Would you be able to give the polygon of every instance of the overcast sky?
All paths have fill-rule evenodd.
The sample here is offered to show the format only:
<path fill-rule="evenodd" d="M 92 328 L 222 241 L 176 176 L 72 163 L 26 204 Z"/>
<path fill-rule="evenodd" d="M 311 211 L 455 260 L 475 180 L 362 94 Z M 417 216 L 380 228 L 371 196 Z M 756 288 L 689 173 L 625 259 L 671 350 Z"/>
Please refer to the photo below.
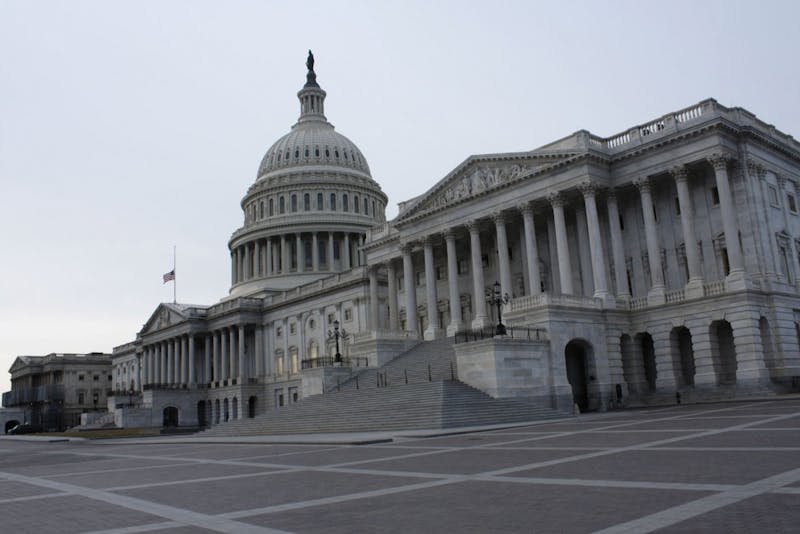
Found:
<path fill-rule="evenodd" d="M 327 119 L 360 147 L 390 202 L 388 217 L 396 215 L 396 203 L 422 193 L 471 154 L 529 150 L 583 128 L 605 137 L 712 96 L 725 106 L 742 106 L 785 132 L 800 137 L 800 76 L 798 68 L 800 1 L 663 1 L 439 2 L 97 1 L 45 2 L 0 0 L 0 390 L 9 390 L 7 370 L 17 354 L 105 351 L 132 339 L 160 301 L 172 301 L 172 286 L 161 284 L 161 275 L 171 269 L 173 245 L 177 245 L 178 301 L 210 305 L 227 295 L 231 275 L 226 241 L 243 220 L 239 204 L 269 146 L 295 123 L 300 111 L 296 93 L 304 83 L 307 48 L 315 52 L 318 81 L 327 92 Z"/>

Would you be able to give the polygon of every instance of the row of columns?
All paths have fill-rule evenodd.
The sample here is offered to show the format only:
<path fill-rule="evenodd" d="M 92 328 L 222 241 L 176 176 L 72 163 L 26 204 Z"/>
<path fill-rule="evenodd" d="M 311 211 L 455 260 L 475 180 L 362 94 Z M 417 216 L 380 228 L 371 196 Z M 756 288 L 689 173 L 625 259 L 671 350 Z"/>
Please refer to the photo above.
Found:
<path fill-rule="evenodd" d="M 723 154 L 714 154 L 707 159 L 714 169 L 719 197 L 731 277 L 744 276 L 744 268 L 727 168 L 729 157 Z M 605 299 L 611 296 L 608 286 L 604 247 L 596 200 L 598 186 L 588 180 L 579 186 L 584 202 L 595 297 Z M 640 194 L 651 278 L 648 300 L 655 304 L 665 301 L 665 283 L 661 267 L 660 252 L 650 179 L 646 177 L 634 182 Z M 688 172 L 684 165 L 669 170 L 676 184 L 689 274 L 688 288 L 698 288 L 702 291 L 703 280 L 694 225 L 694 217 L 688 183 Z M 568 246 L 563 197 L 558 191 L 548 196 L 553 216 L 557 266 L 562 294 L 573 294 L 571 255 Z M 469 220 L 465 225 L 469 233 L 473 287 L 472 298 L 474 317 L 471 327 L 478 328 L 488 325 L 479 224 Z M 630 298 L 625 267 L 624 247 L 616 195 L 612 189 L 606 196 L 617 297 Z M 531 295 L 542 292 L 533 208 L 529 202 L 517 207 L 522 215 L 527 268 L 524 274 Z M 446 246 L 448 286 L 451 321 L 446 334 L 450 335 L 462 328 L 459 287 L 457 281 L 456 229 L 450 229 L 444 235 Z M 441 329 L 437 309 L 438 300 L 433 253 L 433 235 L 423 239 L 428 326 L 424 334 L 426 338 L 437 337 Z M 418 331 L 416 294 L 412 256 L 413 244 L 407 242 L 401 249 L 405 293 L 406 331 Z M 500 213 L 493 216 L 496 236 L 501 293 L 513 295 L 506 229 L 506 214 Z M 387 261 L 388 285 L 389 329 L 399 330 L 396 275 L 394 261 Z M 373 300 L 371 317 L 377 324 L 377 274 L 370 273 L 370 295 Z"/>
<path fill-rule="evenodd" d="M 246 356 L 246 325 L 239 325 L 223 328 L 201 335 L 186 334 L 144 346 L 142 356 L 142 385 L 154 385 L 176 387 L 192 387 L 198 383 L 218 383 L 237 379 L 237 384 L 242 384 L 249 376 L 249 369 Z M 255 332 L 255 348 L 256 376 L 263 374 L 263 333 L 259 327 Z M 201 362 L 196 359 L 198 341 L 203 344 Z M 198 362 L 202 364 L 202 369 L 197 368 Z"/>
<path fill-rule="evenodd" d="M 355 265 L 363 265 L 363 256 L 359 249 L 364 244 L 365 234 L 344 232 L 311 232 L 311 260 L 310 271 L 306 265 L 307 261 L 305 244 L 309 242 L 308 238 L 302 237 L 308 233 L 293 233 L 261 239 L 238 246 L 231 252 L 232 280 L 234 284 L 256 278 L 296 272 L 318 272 L 322 270 L 322 262 L 320 258 L 320 244 L 324 241 L 327 245 L 325 257 L 325 271 L 334 271 L 334 244 L 338 241 L 339 245 L 341 270 L 348 270 Z M 293 254 L 291 245 L 293 240 L 296 243 Z M 296 269 L 291 267 L 294 258 Z"/>

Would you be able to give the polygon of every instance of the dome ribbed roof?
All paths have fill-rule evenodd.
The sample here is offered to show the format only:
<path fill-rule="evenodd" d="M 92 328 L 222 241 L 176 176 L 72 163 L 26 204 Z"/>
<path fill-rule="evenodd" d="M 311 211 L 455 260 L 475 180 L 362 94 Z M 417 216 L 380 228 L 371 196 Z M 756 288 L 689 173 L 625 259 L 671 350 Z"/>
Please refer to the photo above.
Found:
<path fill-rule="evenodd" d="M 274 171 L 307 166 L 331 166 L 360 171 L 370 176 L 370 171 L 365 158 L 356 145 L 346 137 L 336 132 L 331 124 L 324 120 L 312 120 L 314 121 L 298 122 L 289 133 L 283 136 L 272 145 L 263 158 L 258 171 L 258 179 Z"/>

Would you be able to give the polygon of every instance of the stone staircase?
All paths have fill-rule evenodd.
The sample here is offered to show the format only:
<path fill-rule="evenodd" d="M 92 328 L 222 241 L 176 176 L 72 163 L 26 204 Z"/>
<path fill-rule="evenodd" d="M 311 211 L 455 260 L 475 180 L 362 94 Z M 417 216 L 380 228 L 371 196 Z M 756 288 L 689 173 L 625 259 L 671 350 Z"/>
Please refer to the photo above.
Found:
<path fill-rule="evenodd" d="M 447 339 L 421 343 L 394 359 L 385 366 L 361 371 L 325 394 L 309 397 L 294 404 L 270 411 L 254 418 L 229 421 L 210 428 L 198 435 L 204 437 L 337 432 L 380 431 L 414 429 L 438 429 L 521 422 L 569 416 L 569 414 L 538 405 L 528 399 L 494 399 L 482 392 L 450 377 L 456 375 L 455 356 L 451 340 Z"/>

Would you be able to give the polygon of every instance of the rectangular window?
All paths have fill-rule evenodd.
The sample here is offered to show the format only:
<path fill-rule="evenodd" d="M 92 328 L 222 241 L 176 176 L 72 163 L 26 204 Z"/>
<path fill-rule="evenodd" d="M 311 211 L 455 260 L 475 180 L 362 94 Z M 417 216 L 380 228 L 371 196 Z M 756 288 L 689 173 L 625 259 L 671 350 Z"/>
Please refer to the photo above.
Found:
<path fill-rule="evenodd" d="M 330 197 L 330 210 L 332 211 L 336 211 L 336 194 L 331 192 Z"/>
<path fill-rule="evenodd" d="M 334 320 L 335 322 L 335 318 L 334 314 L 331 313 L 327 315 L 327 321 L 329 325 L 333 324 Z"/>
<path fill-rule="evenodd" d="M 85 403 L 85 393 L 81 392 L 79 392 L 78 395 L 78 404 L 82 405 L 83 404 Z"/>
<path fill-rule="evenodd" d="M 789 208 L 789 210 L 793 213 L 797 213 L 797 209 L 796 200 L 794 195 L 790 193 L 787 193 L 786 198 L 787 196 L 787 204 Z"/>
<path fill-rule="evenodd" d="M 78 378 L 79 381 L 83 381 L 84 379 L 84 375 L 79 375 Z"/>
<path fill-rule="evenodd" d="M 277 327 L 276 330 L 276 337 L 281 337 L 282 335 L 282 329 L 281 327 Z"/>
<path fill-rule="evenodd" d="M 435 268 L 436 280 L 443 280 L 444 278 L 444 274 L 445 270 L 443 266 L 438 266 Z"/>
<path fill-rule="evenodd" d="M 769 184 L 768 183 L 769 199 L 771 206 L 775 207 L 779 207 L 779 203 L 778 192 L 776 186 Z"/>
<path fill-rule="evenodd" d="M 324 210 L 324 206 L 323 195 L 322 193 L 318 193 L 317 196 L 317 209 L 318 211 L 322 211 Z"/>
<path fill-rule="evenodd" d="M 457 265 L 458 274 L 461 275 L 466 274 L 469 272 L 468 261 L 465 259 L 460 259 L 462 260 L 458 260 Z"/>
<path fill-rule="evenodd" d="M 397 279 L 397 283 L 398 291 L 403 291 L 404 279 L 402 276 Z"/>
<path fill-rule="evenodd" d="M 716 186 L 711 188 L 712 205 L 719 205 L 720 201 L 719 192 L 717 187 Z"/>
<path fill-rule="evenodd" d="M 352 310 L 349 308 L 348 308 L 344 310 L 344 320 L 347 321 L 351 321 L 352 319 Z"/>
<path fill-rule="evenodd" d="M 295 334 L 296 332 L 296 323 L 291 323 L 290 326 L 290 334 Z"/>
<path fill-rule="evenodd" d="M 482 263 L 482 267 L 487 268 L 489 265 L 489 256 L 487 255 L 482 255 L 481 257 Z"/>
<path fill-rule="evenodd" d="M 416 274 L 416 285 L 421 287 L 424 283 L 425 278 L 424 276 L 424 272 L 422 271 L 418 271 L 414 274 Z"/>

